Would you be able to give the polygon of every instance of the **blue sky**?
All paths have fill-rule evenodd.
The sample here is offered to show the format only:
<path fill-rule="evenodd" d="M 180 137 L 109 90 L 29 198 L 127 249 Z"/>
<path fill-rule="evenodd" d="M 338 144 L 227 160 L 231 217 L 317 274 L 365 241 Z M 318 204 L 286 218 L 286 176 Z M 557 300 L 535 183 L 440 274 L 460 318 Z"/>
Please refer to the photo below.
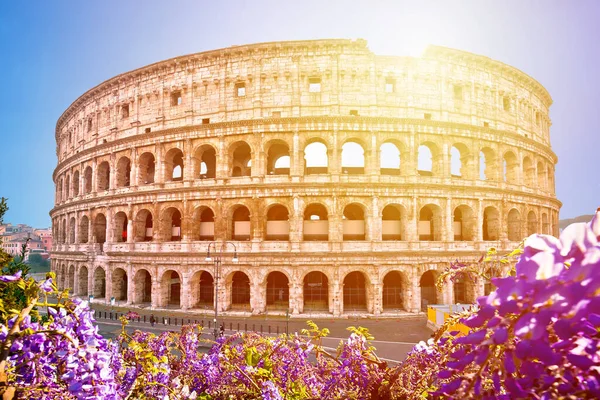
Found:
<path fill-rule="evenodd" d="M 56 163 L 54 130 L 57 118 L 82 93 L 114 75 L 170 57 L 240 44 L 268 41 L 326 38 L 365 38 L 375 53 L 393 55 L 416 55 L 428 43 L 456 48 L 488 56 L 521 69 L 542 83 L 555 99 L 550 111 L 552 147 L 559 159 L 556 176 L 557 196 L 564 203 L 560 218 L 593 213 L 600 204 L 600 111 L 600 1 L 389 1 L 311 1 L 293 2 L 271 1 L 126 1 L 55 1 L 1 2 L 0 7 L 0 149 L 0 196 L 8 197 L 10 209 L 4 221 L 41 227 L 51 225 L 48 213 L 53 206 L 54 188 L 51 176 Z"/>

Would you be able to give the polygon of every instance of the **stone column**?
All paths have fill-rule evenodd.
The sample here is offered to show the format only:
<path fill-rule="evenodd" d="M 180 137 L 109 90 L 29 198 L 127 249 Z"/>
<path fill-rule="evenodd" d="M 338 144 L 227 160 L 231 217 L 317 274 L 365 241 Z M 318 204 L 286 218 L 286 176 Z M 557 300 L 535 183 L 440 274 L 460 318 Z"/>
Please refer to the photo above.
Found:
<path fill-rule="evenodd" d="M 229 174 L 228 167 L 228 153 L 225 145 L 225 141 L 222 135 L 219 139 L 218 147 L 216 153 L 216 169 L 215 173 L 216 179 L 224 179 L 228 178 Z"/>
<path fill-rule="evenodd" d="M 127 243 L 133 243 L 134 239 L 133 225 L 133 220 L 129 216 L 127 223 Z"/>
<path fill-rule="evenodd" d="M 443 241 L 454 241 L 454 235 L 453 222 L 454 220 L 452 210 L 452 198 L 448 197 L 446 200 L 445 208 L 442 212 L 442 219 L 443 225 L 441 239 Z"/>
<path fill-rule="evenodd" d="M 134 286 L 135 284 L 133 266 L 129 262 L 126 267 L 127 275 L 127 288 L 126 305 L 130 305 L 133 304 L 134 300 L 135 292 L 135 288 Z"/>
<path fill-rule="evenodd" d="M 138 171 L 139 167 L 137 157 L 137 153 L 136 148 L 132 148 L 130 156 L 131 160 L 130 181 L 130 187 L 134 187 L 138 186 Z"/>
<path fill-rule="evenodd" d="M 91 184 L 91 188 L 92 188 L 91 192 L 94 193 L 98 192 L 97 191 L 97 187 L 96 183 L 97 177 L 97 160 L 98 159 L 94 158 L 92 164 Z"/>
<path fill-rule="evenodd" d="M 405 232 L 406 232 L 406 236 L 405 240 L 412 241 L 419 241 L 418 229 L 419 211 L 418 212 L 417 201 L 416 196 L 412 196 L 411 203 L 408 207 L 408 211 L 409 215 L 407 219 L 407 224 Z"/>
<path fill-rule="evenodd" d="M 163 146 L 160 142 L 156 146 L 155 155 L 156 153 L 155 166 L 155 183 L 160 184 L 164 183 L 165 179 L 164 168 L 165 167 L 164 162 Z"/>
<path fill-rule="evenodd" d="M 73 229 L 74 229 L 74 242 L 75 244 L 79 244 L 80 243 L 79 236 L 79 226 L 80 214 L 81 213 L 77 212 L 75 214 L 75 221 Z"/>
<path fill-rule="evenodd" d="M 253 315 L 261 314 L 265 312 L 265 303 L 266 303 L 264 287 L 265 285 L 258 283 L 250 283 L 250 301 L 251 311 Z"/>
<path fill-rule="evenodd" d="M 368 240 L 375 241 L 382 241 L 382 219 L 380 215 L 378 197 L 372 197 L 372 207 L 369 226 Z"/>
<path fill-rule="evenodd" d="M 187 310 L 190 308 L 191 292 L 190 281 L 191 277 L 189 272 L 185 272 L 181 274 L 181 287 L 180 308 L 183 310 Z"/>
<path fill-rule="evenodd" d="M 484 211 L 483 208 L 482 201 L 480 198 L 477 203 L 476 211 L 476 215 L 474 231 L 476 241 L 483 241 L 483 215 Z"/>
<path fill-rule="evenodd" d="M 157 308 L 162 307 L 161 291 L 161 287 L 159 279 L 156 277 L 152 277 L 151 301 L 151 306 L 153 309 Z"/>
<path fill-rule="evenodd" d="M 110 301 L 111 297 L 113 297 L 112 276 L 113 272 L 111 266 L 107 264 L 105 272 L 105 281 L 106 279 L 105 288 L 105 300 L 108 304 Z"/>
<path fill-rule="evenodd" d="M 300 176 L 304 175 L 304 170 L 303 166 L 304 166 L 302 155 L 302 149 L 299 148 L 300 144 L 299 143 L 299 136 L 298 131 L 295 131 L 293 136 L 292 153 L 290 169 L 290 174 L 292 177 L 296 176 Z"/>
<path fill-rule="evenodd" d="M 88 281 L 87 279 L 88 285 L 88 295 L 94 295 L 94 290 L 93 292 L 94 286 L 94 268 L 93 264 L 89 264 L 91 265 L 88 265 Z"/>
<path fill-rule="evenodd" d="M 383 285 L 380 283 L 376 283 L 372 285 L 373 287 L 373 310 L 372 312 L 376 315 L 378 315 L 382 313 L 383 309 L 382 303 L 383 297 Z"/>
<path fill-rule="evenodd" d="M 290 306 L 293 315 L 297 315 L 303 312 L 303 285 L 297 282 L 293 282 L 295 283 L 290 284 Z M 293 298 L 292 296 L 293 293 Z"/>
<path fill-rule="evenodd" d="M 421 312 L 421 298 L 420 281 L 420 277 L 416 270 L 412 274 L 411 279 L 409 283 L 410 284 L 409 295 L 408 293 L 409 298 L 407 302 L 404 303 L 408 305 L 408 311 L 413 312 Z"/>

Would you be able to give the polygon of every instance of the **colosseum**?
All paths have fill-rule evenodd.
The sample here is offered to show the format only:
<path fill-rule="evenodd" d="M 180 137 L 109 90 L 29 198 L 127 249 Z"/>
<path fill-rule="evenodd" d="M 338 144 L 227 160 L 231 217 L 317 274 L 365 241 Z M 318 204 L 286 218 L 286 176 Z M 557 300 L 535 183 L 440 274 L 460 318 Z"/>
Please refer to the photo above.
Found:
<path fill-rule="evenodd" d="M 490 247 L 508 251 L 533 232 L 557 235 L 560 204 L 555 195 L 554 171 L 557 160 L 549 141 L 551 96 L 539 82 L 515 68 L 483 56 L 430 45 L 421 57 L 381 56 L 370 51 L 365 40 L 335 39 L 252 44 L 187 55 L 152 64 L 111 78 L 83 94 L 60 117 L 56 126 L 58 164 L 53 175 L 56 188 L 55 206 L 51 212 L 55 241 L 52 264 L 60 288 L 69 288 L 75 295 L 147 308 L 213 312 L 215 301 L 226 316 L 289 312 L 296 316 L 327 315 L 340 318 L 349 313 L 380 316 L 419 312 L 428 304 L 469 303 L 489 289 L 489 282 L 457 282 L 437 291 L 433 280 L 453 260 L 476 260 Z M 228 241 L 218 270 L 215 266 L 215 251 Z"/>

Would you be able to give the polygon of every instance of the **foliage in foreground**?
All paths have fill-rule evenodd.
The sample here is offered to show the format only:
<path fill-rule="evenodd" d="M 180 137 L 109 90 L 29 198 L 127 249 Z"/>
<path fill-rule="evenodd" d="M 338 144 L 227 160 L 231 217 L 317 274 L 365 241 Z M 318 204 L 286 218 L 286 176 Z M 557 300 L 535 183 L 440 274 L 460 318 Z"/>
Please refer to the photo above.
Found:
<path fill-rule="evenodd" d="M 239 334 L 219 339 L 206 355 L 198 350 L 202 340 L 198 326 L 185 326 L 180 333 L 149 334 L 137 331 L 130 335 L 125 330 L 115 343 L 98 336 L 91 312 L 84 301 L 60 295 L 57 303 L 48 305 L 46 294 L 56 292 L 52 273 L 41 286 L 17 273 L 0 277 L 0 291 L 11 285 L 21 285 L 29 300 L 25 309 L 5 311 L 13 315 L 7 325 L 0 325 L 0 392 L 6 397 L 105 399 L 256 399 L 420 399 L 424 398 L 541 399 L 600 398 L 600 353 L 598 345 L 600 326 L 600 211 L 590 225 L 573 225 L 565 230 L 559 239 L 543 235 L 533 235 L 527 239 L 513 276 L 492 280 L 498 290 L 478 300 L 480 308 L 461 318 L 473 330 L 466 336 L 439 333 L 428 342 L 416 345 L 402 365 L 392 368 L 378 358 L 369 342 L 372 338 L 364 328 L 353 328 L 348 340 L 341 342 L 335 353 L 327 353 L 320 341 L 328 332 L 311 323 L 304 334 L 264 337 L 254 334 Z M 47 308 L 50 318 L 44 323 L 32 322 L 28 314 L 35 304 Z"/>

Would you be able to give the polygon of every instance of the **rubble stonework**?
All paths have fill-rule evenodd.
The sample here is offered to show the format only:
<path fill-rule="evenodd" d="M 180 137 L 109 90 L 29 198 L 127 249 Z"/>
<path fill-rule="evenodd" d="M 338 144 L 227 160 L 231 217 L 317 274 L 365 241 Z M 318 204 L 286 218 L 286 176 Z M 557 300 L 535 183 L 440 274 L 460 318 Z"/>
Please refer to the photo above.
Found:
<path fill-rule="evenodd" d="M 289 308 L 293 314 L 329 313 L 338 316 L 348 313 L 384 314 L 420 311 L 425 304 L 470 302 L 489 289 L 485 282 L 458 282 L 438 292 L 431 282 L 451 260 L 477 260 L 488 247 L 509 250 L 528 234 L 539 232 L 557 235 L 560 204 L 555 195 L 554 172 L 557 159 L 550 146 L 549 94 L 537 81 L 511 66 L 478 55 L 441 47 L 429 47 L 421 58 L 381 56 L 371 53 L 364 40 L 316 40 L 246 45 L 188 55 L 152 64 L 111 78 L 82 95 L 59 118 L 56 129 L 58 163 L 53 176 L 56 186 L 55 208 L 51 211 L 54 238 L 52 267 L 62 288 L 71 288 L 75 294 L 160 308 L 173 307 L 188 310 L 213 309 L 213 263 L 205 261 L 208 242 L 230 240 L 236 244 L 239 263 L 233 264 L 231 248 L 224 256 L 219 279 L 219 311 L 282 312 Z"/>

